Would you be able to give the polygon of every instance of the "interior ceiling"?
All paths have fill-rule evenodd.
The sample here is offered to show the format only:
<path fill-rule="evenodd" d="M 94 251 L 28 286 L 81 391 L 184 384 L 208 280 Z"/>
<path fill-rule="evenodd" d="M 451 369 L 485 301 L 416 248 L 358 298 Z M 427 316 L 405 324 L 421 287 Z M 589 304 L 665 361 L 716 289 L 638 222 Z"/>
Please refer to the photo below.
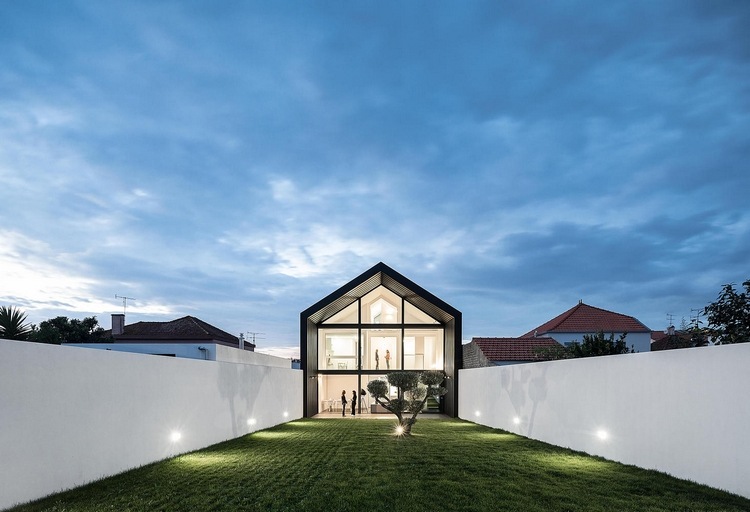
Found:
<path fill-rule="evenodd" d="M 407 301 L 442 323 L 447 323 L 455 317 L 432 302 L 414 292 L 399 281 L 381 271 L 322 307 L 308 316 L 309 320 L 317 324 L 332 316 L 379 286 L 383 285 Z"/>

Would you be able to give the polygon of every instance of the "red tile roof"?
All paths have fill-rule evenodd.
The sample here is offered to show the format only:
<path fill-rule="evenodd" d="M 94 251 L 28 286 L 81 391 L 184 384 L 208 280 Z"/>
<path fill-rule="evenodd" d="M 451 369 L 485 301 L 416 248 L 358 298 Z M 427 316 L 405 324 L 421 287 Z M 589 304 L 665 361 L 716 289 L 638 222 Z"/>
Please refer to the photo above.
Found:
<path fill-rule="evenodd" d="M 124 326 L 124 334 L 114 336 L 115 340 L 121 342 L 159 341 L 166 342 L 192 341 L 219 342 L 224 344 L 239 345 L 239 339 L 235 336 L 192 316 L 186 316 L 175 320 L 164 322 L 139 322 Z M 111 335 L 111 330 L 105 331 L 105 336 Z"/>
<path fill-rule="evenodd" d="M 649 328 L 633 317 L 598 308 L 579 302 L 576 306 L 523 335 L 522 337 L 529 337 L 540 336 L 550 333 L 594 333 L 601 331 L 607 333 L 632 332 L 652 332 Z"/>
<path fill-rule="evenodd" d="M 535 353 L 535 349 L 550 347 L 562 347 L 559 343 L 551 338 L 533 338 L 529 337 L 513 338 L 493 338 L 473 337 L 472 342 L 479 346 L 486 358 L 491 361 L 537 361 L 547 359 Z"/>

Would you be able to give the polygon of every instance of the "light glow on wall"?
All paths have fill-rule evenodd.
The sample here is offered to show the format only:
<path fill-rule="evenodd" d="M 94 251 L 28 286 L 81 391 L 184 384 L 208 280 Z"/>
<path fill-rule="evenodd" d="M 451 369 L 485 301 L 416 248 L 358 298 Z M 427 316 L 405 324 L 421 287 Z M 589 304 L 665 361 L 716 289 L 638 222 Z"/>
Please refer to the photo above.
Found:
<path fill-rule="evenodd" d="M 602 441 L 604 441 L 608 439 L 609 435 L 607 431 L 603 429 L 599 429 L 596 433 L 597 438 L 601 440 Z"/>
<path fill-rule="evenodd" d="M 180 440 L 182 436 L 181 432 L 175 430 L 171 432 L 169 437 L 171 442 L 175 443 L 176 442 Z"/>
<path fill-rule="evenodd" d="M 516 417 L 512 418 L 514 419 L 512 420 L 515 425 L 519 425 L 521 422 L 520 418 L 516 416 Z"/>
<path fill-rule="evenodd" d="M 479 417 L 481 416 L 481 412 L 477 410 L 476 412 L 475 410 L 475 417 Z"/>
<path fill-rule="evenodd" d="M 249 418 L 247 421 L 247 425 L 250 426 L 254 426 L 257 422 L 258 421 L 254 418 Z"/>
<path fill-rule="evenodd" d="M 286 411 L 283 412 L 283 417 L 286 418 L 289 416 L 289 413 Z"/>

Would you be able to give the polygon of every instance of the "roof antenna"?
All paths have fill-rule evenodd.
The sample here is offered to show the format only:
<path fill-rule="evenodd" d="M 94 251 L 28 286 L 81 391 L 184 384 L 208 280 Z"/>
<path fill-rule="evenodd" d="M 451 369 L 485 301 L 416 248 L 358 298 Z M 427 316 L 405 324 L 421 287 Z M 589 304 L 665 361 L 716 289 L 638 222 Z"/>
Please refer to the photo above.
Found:
<path fill-rule="evenodd" d="M 264 339 L 260 336 L 265 334 L 266 333 L 258 332 L 247 332 L 248 337 L 252 338 L 251 344 L 256 345 L 256 338 L 259 339 Z M 245 339 L 241 332 L 240 341 L 240 349 L 244 349 L 244 343 Z"/>
<path fill-rule="evenodd" d="M 122 299 L 123 305 L 123 314 L 126 314 L 127 300 L 133 301 L 137 299 L 129 297 L 124 296 L 120 296 L 116 294 L 115 293 L 115 298 L 118 299 Z"/>

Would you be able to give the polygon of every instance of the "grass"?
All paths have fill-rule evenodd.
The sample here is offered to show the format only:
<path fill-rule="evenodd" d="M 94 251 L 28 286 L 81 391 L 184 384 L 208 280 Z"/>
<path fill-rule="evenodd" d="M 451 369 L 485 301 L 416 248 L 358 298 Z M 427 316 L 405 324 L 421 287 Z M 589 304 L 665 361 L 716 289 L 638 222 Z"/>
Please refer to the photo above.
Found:
<path fill-rule="evenodd" d="M 454 511 L 749 511 L 748 499 L 655 472 L 600 459 L 467 422 L 450 419 L 418 421 L 410 438 L 399 438 L 392 434 L 393 422 L 377 419 L 302 419 L 175 458 L 159 462 L 12 509 L 16 512 L 51 511 L 268 511 Z"/>

